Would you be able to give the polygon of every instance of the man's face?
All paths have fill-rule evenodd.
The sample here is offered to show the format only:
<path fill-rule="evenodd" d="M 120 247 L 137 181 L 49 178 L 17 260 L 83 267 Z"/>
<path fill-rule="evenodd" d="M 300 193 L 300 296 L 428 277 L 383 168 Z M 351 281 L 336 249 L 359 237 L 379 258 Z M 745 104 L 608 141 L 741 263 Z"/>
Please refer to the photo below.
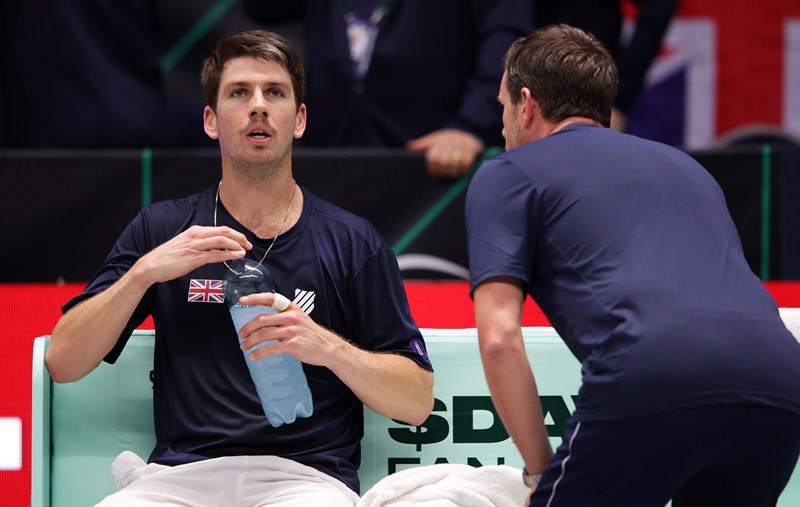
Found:
<path fill-rule="evenodd" d="M 290 160 L 292 140 L 301 137 L 305 129 L 306 115 L 305 105 L 296 108 L 290 75 L 286 69 L 278 63 L 260 58 L 246 56 L 232 59 L 226 63 L 221 77 L 215 112 L 207 106 L 204 112 L 204 125 L 206 133 L 212 138 L 219 139 L 223 159 L 238 167 L 272 165 L 279 164 Z"/>
<path fill-rule="evenodd" d="M 520 132 L 518 104 L 516 105 L 511 102 L 511 98 L 506 84 L 507 75 L 504 71 L 501 81 L 500 88 L 497 100 L 502 105 L 503 109 L 502 119 L 503 123 L 503 129 L 502 134 L 505 140 L 505 148 L 507 151 L 521 145 Z"/>

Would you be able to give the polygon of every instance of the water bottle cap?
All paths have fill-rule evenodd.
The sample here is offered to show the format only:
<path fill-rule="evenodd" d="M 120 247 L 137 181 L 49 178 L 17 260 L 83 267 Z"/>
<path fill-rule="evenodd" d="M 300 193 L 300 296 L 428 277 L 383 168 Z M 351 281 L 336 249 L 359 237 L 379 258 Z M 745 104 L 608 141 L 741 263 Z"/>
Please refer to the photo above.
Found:
<path fill-rule="evenodd" d="M 225 300 L 229 307 L 238 304 L 239 299 L 245 295 L 268 292 L 275 292 L 275 285 L 269 270 L 263 265 L 248 259 L 241 259 L 230 262 L 228 271 L 225 276 Z"/>

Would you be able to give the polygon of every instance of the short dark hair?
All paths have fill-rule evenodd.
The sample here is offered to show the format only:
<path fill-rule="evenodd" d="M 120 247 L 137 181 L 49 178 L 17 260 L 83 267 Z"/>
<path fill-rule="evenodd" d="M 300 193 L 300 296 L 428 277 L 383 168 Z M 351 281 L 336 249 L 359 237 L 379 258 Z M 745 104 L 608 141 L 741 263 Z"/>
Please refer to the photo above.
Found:
<path fill-rule="evenodd" d="M 572 116 L 583 116 L 597 121 L 606 127 L 610 125 L 611 110 L 617 93 L 618 73 L 613 58 L 600 41 L 582 30 L 565 24 L 558 24 L 541 28 L 515 41 L 505 55 L 506 84 L 512 103 L 519 102 L 522 88 L 528 88 L 542 108 L 542 114 L 546 120 L 556 123 Z"/>
<path fill-rule="evenodd" d="M 201 82 L 207 103 L 214 111 L 216 107 L 221 77 L 226 62 L 234 58 L 245 56 L 258 57 L 281 64 L 290 74 L 297 109 L 303 103 L 305 90 L 305 76 L 301 58 L 289 40 L 276 33 L 260 30 L 251 30 L 224 36 L 218 40 L 214 52 L 204 61 L 201 74 Z"/>

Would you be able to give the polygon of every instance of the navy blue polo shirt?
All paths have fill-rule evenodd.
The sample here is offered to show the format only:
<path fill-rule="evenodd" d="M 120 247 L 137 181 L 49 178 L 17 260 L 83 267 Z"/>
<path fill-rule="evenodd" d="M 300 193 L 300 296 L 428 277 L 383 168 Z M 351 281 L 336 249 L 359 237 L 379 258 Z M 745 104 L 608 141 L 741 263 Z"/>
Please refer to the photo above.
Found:
<path fill-rule="evenodd" d="M 701 405 L 735 403 L 769 405 L 800 413 L 800 345 L 784 326 L 772 297 L 748 266 L 722 191 L 710 174 L 687 154 L 668 146 L 585 124 L 572 124 L 556 134 L 511 150 L 486 162 L 478 171 L 468 190 L 466 215 L 471 283 L 472 289 L 495 276 L 519 279 L 582 365 L 583 380 L 574 415 L 579 420 L 604 420 L 630 417 Z"/>
<path fill-rule="evenodd" d="M 274 455 L 294 460 L 334 476 L 359 492 L 360 439 L 363 435 L 363 405 L 349 388 L 326 368 L 303 364 L 314 401 L 313 416 L 276 428 L 269 425 L 250 377 L 229 313 L 219 289 L 227 269 L 222 263 L 205 265 L 180 278 L 151 287 L 106 361 L 114 363 L 131 333 L 149 314 L 153 316 L 156 332 L 154 376 L 154 410 L 156 445 L 148 461 L 171 465 L 230 455 Z M 400 273 L 392 250 L 371 224 L 304 191 L 304 207 L 298 223 L 278 238 L 264 263 L 272 273 L 278 291 L 297 302 L 317 322 L 367 350 L 405 355 L 427 370 L 433 370 L 426 356 L 423 339 L 410 313 Z M 139 257 L 193 225 L 213 225 L 215 188 L 186 198 L 158 203 L 142 210 L 120 237 L 105 262 L 84 293 L 64 305 L 64 311 L 109 287 L 131 267 Z M 261 240 L 237 222 L 220 203 L 217 222 L 244 233 L 254 245 L 247 258 L 260 260 L 272 240 Z"/>

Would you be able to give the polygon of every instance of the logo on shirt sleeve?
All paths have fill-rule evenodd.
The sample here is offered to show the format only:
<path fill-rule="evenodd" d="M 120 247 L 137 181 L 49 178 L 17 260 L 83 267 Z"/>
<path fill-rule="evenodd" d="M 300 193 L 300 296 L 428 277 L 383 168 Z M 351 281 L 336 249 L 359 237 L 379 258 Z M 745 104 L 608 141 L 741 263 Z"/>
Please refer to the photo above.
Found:
<path fill-rule="evenodd" d="M 224 303 L 225 299 L 225 280 L 190 279 L 187 301 L 194 303 Z"/>
<path fill-rule="evenodd" d="M 409 342 L 410 348 L 423 358 L 428 359 L 428 354 L 423 342 L 420 338 L 414 337 Z"/>

